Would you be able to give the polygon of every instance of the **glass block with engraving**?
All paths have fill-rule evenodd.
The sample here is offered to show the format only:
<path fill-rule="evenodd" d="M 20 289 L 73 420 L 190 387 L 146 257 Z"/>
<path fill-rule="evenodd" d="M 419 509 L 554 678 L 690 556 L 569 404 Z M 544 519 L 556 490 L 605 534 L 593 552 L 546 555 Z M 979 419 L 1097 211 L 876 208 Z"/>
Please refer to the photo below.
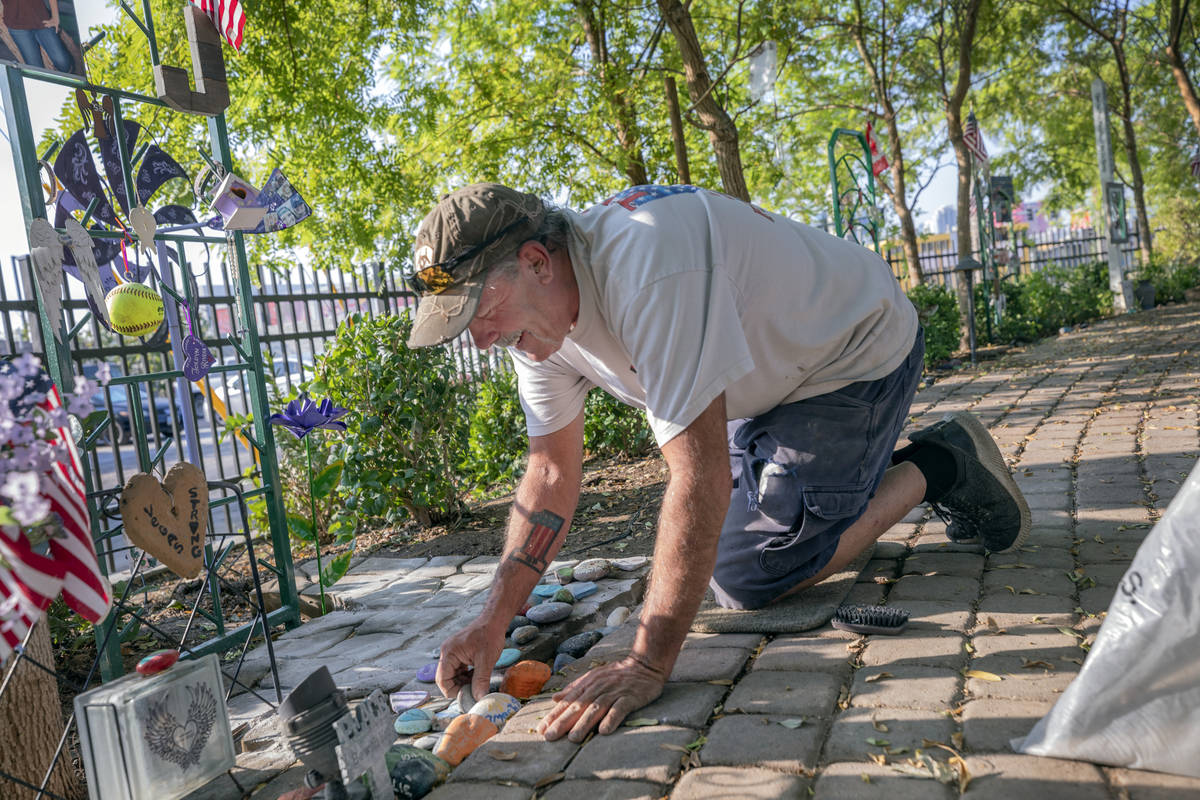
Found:
<path fill-rule="evenodd" d="M 235 757 L 217 657 L 212 654 L 199 659 L 182 661 L 163 672 L 147 677 L 133 673 L 75 697 L 75 712 L 79 728 L 81 752 L 86 772 L 90 800 L 177 800 L 234 766 Z"/>

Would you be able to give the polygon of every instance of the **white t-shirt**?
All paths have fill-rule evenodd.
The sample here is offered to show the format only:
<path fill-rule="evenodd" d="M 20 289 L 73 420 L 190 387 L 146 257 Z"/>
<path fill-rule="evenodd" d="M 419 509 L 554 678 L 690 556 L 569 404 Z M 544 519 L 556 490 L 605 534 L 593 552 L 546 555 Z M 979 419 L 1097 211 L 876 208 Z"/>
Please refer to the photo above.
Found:
<path fill-rule="evenodd" d="M 723 391 L 729 420 L 757 416 L 779 405 L 826 393 L 854 382 L 882 378 L 899 366 L 912 348 L 918 324 L 916 313 L 885 262 L 872 251 L 719 193 L 688 186 L 635 186 L 580 214 L 569 213 L 573 228 L 569 251 L 580 293 L 579 319 L 559 350 L 544 362 L 534 362 L 512 348 L 529 435 L 546 435 L 567 426 L 582 410 L 587 392 L 596 385 L 623 402 L 645 410 L 659 447 L 681 432 Z"/>

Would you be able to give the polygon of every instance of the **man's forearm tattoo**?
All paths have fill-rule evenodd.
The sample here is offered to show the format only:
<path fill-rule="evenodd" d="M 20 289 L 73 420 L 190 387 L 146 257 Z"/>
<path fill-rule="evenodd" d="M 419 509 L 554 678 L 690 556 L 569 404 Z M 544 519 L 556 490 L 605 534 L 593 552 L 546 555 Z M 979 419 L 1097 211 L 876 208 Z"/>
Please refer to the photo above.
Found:
<path fill-rule="evenodd" d="M 564 522 L 563 518 L 547 510 L 542 510 L 529 515 L 532 528 L 523 544 L 510 555 L 511 559 L 526 565 L 539 573 L 543 573 L 548 564 L 547 556 Z"/>

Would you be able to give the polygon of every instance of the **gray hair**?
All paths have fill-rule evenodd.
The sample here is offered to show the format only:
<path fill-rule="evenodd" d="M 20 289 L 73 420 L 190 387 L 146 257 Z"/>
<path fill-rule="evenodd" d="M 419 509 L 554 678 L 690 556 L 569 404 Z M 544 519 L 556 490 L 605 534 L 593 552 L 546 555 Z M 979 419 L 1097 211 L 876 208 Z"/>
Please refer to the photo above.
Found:
<path fill-rule="evenodd" d="M 498 259 L 489 266 L 485 275 L 485 283 L 497 279 L 509 279 L 517 273 L 519 266 L 518 254 L 522 246 L 529 241 L 538 241 L 552 250 L 567 249 L 571 227 L 568 216 L 560 209 L 546 202 L 546 214 L 535 232 L 502 257 Z"/>

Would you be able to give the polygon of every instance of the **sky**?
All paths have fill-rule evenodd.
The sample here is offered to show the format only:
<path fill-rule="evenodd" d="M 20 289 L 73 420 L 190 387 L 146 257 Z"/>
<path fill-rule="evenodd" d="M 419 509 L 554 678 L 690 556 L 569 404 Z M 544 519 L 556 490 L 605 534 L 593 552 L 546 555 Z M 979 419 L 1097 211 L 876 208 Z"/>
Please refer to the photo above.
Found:
<path fill-rule="evenodd" d="M 21 209 L 7 128 L 5 124 L 0 129 L 0 271 L 11 287 L 11 257 L 29 252 Z M 51 126 L 69 92 L 66 88 L 43 82 L 26 80 L 26 89 L 35 141 L 39 141 L 43 131 Z M 917 216 L 918 228 L 927 220 L 931 222 L 940 206 L 955 203 L 955 171 L 952 166 L 941 170 L 919 199 L 923 213 Z M 115 21 L 120 11 L 95 0 L 76 0 L 76 8 L 79 20 L 82 40 L 88 40 L 95 26 Z"/>

